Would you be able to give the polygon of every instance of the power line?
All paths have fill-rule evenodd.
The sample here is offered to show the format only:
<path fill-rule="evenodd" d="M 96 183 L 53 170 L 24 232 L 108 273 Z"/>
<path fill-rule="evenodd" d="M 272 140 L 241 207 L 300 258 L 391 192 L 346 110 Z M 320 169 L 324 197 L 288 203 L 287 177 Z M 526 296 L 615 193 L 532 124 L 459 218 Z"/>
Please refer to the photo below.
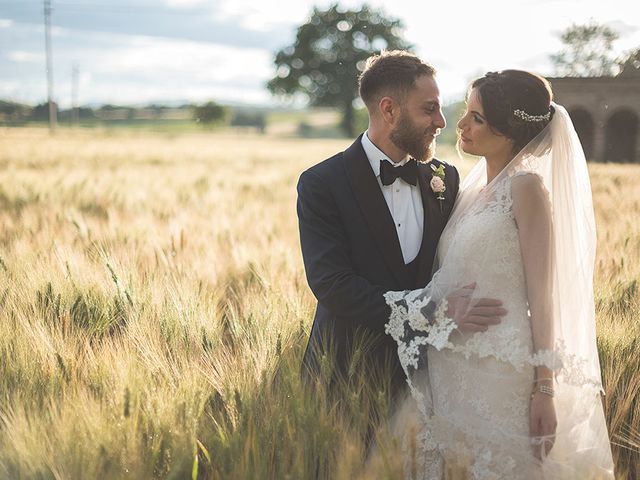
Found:
<path fill-rule="evenodd" d="M 72 119 L 72 124 L 77 125 L 79 121 L 79 105 L 78 101 L 79 91 L 79 68 L 75 61 L 72 67 L 71 97 Z"/>
<path fill-rule="evenodd" d="M 46 59 L 47 80 L 48 90 L 49 123 L 49 127 L 51 134 L 55 131 L 57 123 L 57 117 L 56 108 L 53 99 L 53 77 L 52 52 L 50 28 L 51 24 L 51 5 L 50 0 L 44 0 L 45 39 Z"/>
<path fill-rule="evenodd" d="M 105 3 L 88 4 L 76 3 L 56 2 L 56 10 L 65 13 L 86 13 L 87 11 L 96 10 L 109 13 L 144 14 L 161 15 L 184 15 L 188 16 L 208 14 L 211 14 L 216 10 L 204 8 L 170 9 L 163 7 L 157 8 L 157 6 L 116 5 Z M 31 9 L 37 7 L 38 3 L 30 3 L 23 1 L 0 1 L 0 6 L 9 6 L 13 8 Z"/>

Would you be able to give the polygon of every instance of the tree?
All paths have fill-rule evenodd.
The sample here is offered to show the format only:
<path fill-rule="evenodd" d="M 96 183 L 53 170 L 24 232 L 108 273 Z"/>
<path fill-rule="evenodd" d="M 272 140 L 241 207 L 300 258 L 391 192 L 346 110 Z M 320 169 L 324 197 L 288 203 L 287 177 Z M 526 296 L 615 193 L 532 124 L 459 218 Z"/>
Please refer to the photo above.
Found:
<path fill-rule="evenodd" d="M 556 74 L 560 76 L 585 77 L 611 76 L 615 74 L 617 69 L 617 64 L 613 55 L 612 48 L 613 43 L 618 37 L 618 33 L 607 26 L 592 23 L 585 25 L 573 25 L 565 30 L 560 36 L 565 48 L 558 54 L 550 56 L 556 68 Z"/>
<path fill-rule="evenodd" d="M 228 113 L 226 108 L 212 101 L 206 102 L 206 104 L 194 107 L 193 116 L 196 121 L 206 125 L 211 125 L 223 122 L 226 118 Z"/>
<path fill-rule="evenodd" d="M 33 109 L 28 105 L 7 101 L 0 100 L 0 123 L 16 123 L 23 122 L 29 119 Z"/>
<path fill-rule="evenodd" d="M 308 22 L 298 28 L 295 43 L 277 52 L 274 61 L 277 72 L 274 78 L 267 85 L 270 91 L 275 94 L 289 96 L 300 93 L 307 97 L 311 105 L 339 107 L 344 115 L 340 126 L 348 136 L 354 136 L 354 101 L 358 95 L 357 77 L 364 68 L 366 59 L 373 54 L 385 49 L 411 49 L 400 36 L 403 26 L 400 20 L 388 18 L 382 12 L 363 5 L 360 10 L 341 10 L 336 3 L 327 10 L 314 9 Z"/>
<path fill-rule="evenodd" d="M 30 113 L 29 120 L 34 121 L 49 121 L 49 103 L 45 102 L 37 105 L 32 109 Z M 54 101 L 54 106 L 57 112 L 58 110 L 58 106 Z"/>
<path fill-rule="evenodd" d="M 266 116 L 264 112 L 258 111 L 252 112 L 239 110 L 235 110 L 229 124 L 232 126 L 245 127 L 254 127 L 261 133 L 265 133 L 266 125 Z"/>
<path fill-rule="evenodd" d="M 619 63 L 621 76 L 633 76 L 631 75 L 640 76 L 640 48 L 637 48 L 626 55 Z"/>

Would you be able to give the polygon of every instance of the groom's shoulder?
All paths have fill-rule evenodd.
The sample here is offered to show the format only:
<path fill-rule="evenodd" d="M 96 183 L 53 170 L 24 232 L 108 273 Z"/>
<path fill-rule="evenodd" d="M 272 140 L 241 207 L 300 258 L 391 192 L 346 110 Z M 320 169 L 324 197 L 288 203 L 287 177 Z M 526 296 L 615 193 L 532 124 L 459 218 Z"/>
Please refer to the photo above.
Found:
<path fill-rule="evenodd" d="M 345 153 L 350 152 L 353 154 L 353 151 L 358 148 L 362 149 L 360 142 L 360 137 L 344 151 L 338 152 L 303 171 L 299 178 L 317 177 L 329 181 L 344 177 L 345 167 Z"/>
<path fill-rule="evenodd" d="M 342 162 L 343 158 L 344 152 L 338 152 L 330 157 L 317 163 L 306 170 L 302 172 L 301 176 L 319 176 L 324 178 L 333 174 L 337 169 Z"/>
<path fill-rule="evenodd" d="M 340 180 L 339 170 L 338 165 L 342 163 L 343 152 L 340 152 L 308 168 L 301 173 L 298 179 L 297 190 L 300 196 L 323 196 L 333 189 Z"/>

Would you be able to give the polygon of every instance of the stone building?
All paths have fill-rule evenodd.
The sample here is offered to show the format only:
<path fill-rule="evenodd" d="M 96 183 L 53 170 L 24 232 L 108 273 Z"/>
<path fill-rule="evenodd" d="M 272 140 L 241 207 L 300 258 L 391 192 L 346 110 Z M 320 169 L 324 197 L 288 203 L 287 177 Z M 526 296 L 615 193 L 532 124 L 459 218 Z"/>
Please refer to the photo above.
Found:
<path fill-rule="evenodd" d="M 567 109 L 572 119 L 588 160 L 616 162 L 640 162 L 640 69 L 630 69 L 615 77 L 576 78 L 572 77 L 556 78 L 548 78 L 552 85 L 556 101 Z"/>

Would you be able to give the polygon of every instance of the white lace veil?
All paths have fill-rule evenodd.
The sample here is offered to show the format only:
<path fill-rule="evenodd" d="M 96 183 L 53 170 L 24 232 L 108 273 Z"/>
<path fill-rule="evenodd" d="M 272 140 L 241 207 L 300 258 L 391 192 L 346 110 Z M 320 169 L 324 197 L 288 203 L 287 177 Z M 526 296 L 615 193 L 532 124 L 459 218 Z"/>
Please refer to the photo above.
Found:
<path fill-rule="evenodd" d="M 500 293 L 483 283 L 483 278 L 465 278 L 465 272 L 473 263 L 473 271 L 489 271 L 504 268 L 504 274 L 509 275 L 509 266 L 490 264 L 484 253 L 494 245 L 480 244 L 470 249 L 457 241 L 472 222 L 464 221 L 477 212 L 500 203 L 512 192 L 503 190 L 507 177 L 531 174 L 537 176 L 543 186 L 549 206 L 552 229 L 535 233 L 546 239 L 551 252 L 540 252 L 540 262 L 546 262 L 548 277 L 534 286 L 548 302 L 545 308 L 552 327 L 545 342 L 548 348 L 537 351 L 516 351 L 515 345 L 508 357 L 500 358 L 521 369 L 544 364 L 555 372 L 555 402 L 558 419 L 557 441 L 548 459 L 561 464 L 581 451 L 588 453 L 605 472 L 613 471 L 611 453 L 600 395 L 602 385 L 596 340 L 593 286 L 596 240 L 596 234 L 590 182 L 584 153 L 567 111 L 560 105 L 552 104 L 555 113 L 546 128 L 524 147 L 504 169 L 487 185 L 486 159 L 481 158 L 463 182 L 454 210 L 442 235 L 437 255 L 438 265 L 432 281 L 425 289 L 408 292 L 388 292 L 385 297 L 392 310 L 387 332 L 398 341 L 400 359 L 407 375 L 412 392 L 428 423 L 431 412 L 431 404 L 426 359 L 426 345 L 430 344 L 439 350 L 443 348 L 461 348 L 453 339 L 457 333 L 449 319 L 443 318 L 447 296 L 460 287 L 476 282 L 475 297 L 500 298 Z M 474 353 L 484 350 L 486 355 L 492 355 L 491 349 L 484 346 Z M 528 249 L 546 243 L 533 240 Z M 491 237 L 492 232 L 487 232 L 487 243 L 499 240 Z M 469 368 L 480 368 L 470 360 Z M 481 224 L 473 224 L 473 228 L 483 228 Z M 573 472 L 569 478 L 580 478 Z"/>
<path fill-rule="evenodd" d="M 497 193 L 496 188 L 507 177 L 524 174 L 535 174 L 540 178 L 548 194 L 551 205 L 552 233 L 552 265 L 550 269 L 554 276 L 549 279 L 553 309 L 553 329 L 556 346 L 562 348 L 562 356 L 570 356 L 580 364 L 566 366 L 558 370 L 558 381 L 569 373 L 568 368 L 579 368 L 580 380 L 591 384 L 601 389 L 601 376 L 596 341 L 593 283 L 596 243 L 596 231 L 591 189 L 586 159 L 579 140 L 567 111 L 560 105 L 552 104 L 555 110 L 553 118 L 547 127 L 538 135 L 487 185 L 486 161 L 482 157 L 463 182 L 460 195 L 445 230 L 454 231 L 462 218 L 485 206 L 487 201 L 493 201 Z M 556 349 L 556 357 L 561 353 Z"/>

